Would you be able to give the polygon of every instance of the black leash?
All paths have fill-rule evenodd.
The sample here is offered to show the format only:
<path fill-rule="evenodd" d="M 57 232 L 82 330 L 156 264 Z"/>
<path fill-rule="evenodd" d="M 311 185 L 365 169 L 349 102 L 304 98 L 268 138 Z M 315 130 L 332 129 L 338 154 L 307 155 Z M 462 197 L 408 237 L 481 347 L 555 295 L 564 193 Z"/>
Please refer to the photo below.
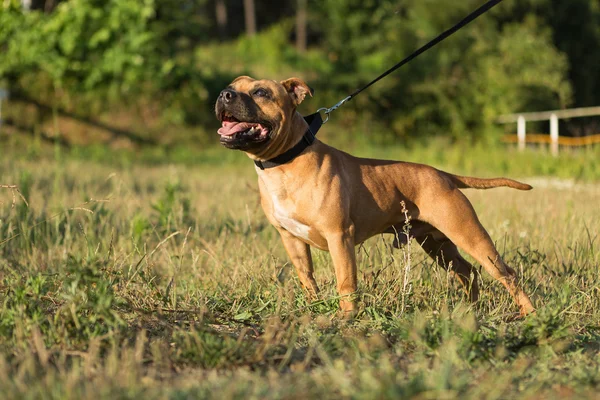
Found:
<path fill-rule="evenodd" d="M 445 31 L 429 42 L 395 65 L 363 87 L 356 90 L 348 96 L 329 108 L 321 108 L 316 111 L 319 112 L 323 111 L 326 115 L 326 117 L 323 123 L 327 122 L 329 118 L 329 114 L 360 93 L 401 67 L 414 59 L 418 56 L 436 45 L 470 23 L 477 18 L 488 11 L 503 0 L 489 0 L 489 1 L 477 9 L 451 28 Z"/>
<path fill-rule="evenodd" d="M 299 155 L 309 146 L 314 142 L 316 134 L 320 127 L 329 120 L 330 114 L 357 95 L 407 63 L 453 34 L 492 8 L 503 0 L 490 0 L 477 9 L 451 28 L 445 31 L 373 80 L 361 88 L 356 90 L 348 96 L 329 108 L 319 108 L 316 113 L 304 117 L 309 126 L 301 141 L 289 150 L 274 158 L 264 161 L 254 161 L 255 165 L 262 170 L 278 166 L 286 163 L 292 160 Z M 320 112 L 323 111 L 326 116 L 325 120 L 322 120 Z"/>

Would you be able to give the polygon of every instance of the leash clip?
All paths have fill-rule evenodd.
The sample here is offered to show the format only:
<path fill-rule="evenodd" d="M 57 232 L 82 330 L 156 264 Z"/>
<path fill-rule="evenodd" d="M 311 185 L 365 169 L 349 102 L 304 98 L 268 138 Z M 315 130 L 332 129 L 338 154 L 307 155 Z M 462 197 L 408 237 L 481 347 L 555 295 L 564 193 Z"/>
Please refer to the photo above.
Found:
<path fill-rule="evenodd" d="M 350 95 L 340 101 L 333 106 L 329 108 L 320 108 L 316 111 L 319 113 L 322 111 L 326 114 L 326 118 L 324 119 L 322 123 L 324 124 L 328 121 L 330 117 L 330 113 L 336 110 L 340 107 L 346 102 L 352 98 L 352 96 Z"/>

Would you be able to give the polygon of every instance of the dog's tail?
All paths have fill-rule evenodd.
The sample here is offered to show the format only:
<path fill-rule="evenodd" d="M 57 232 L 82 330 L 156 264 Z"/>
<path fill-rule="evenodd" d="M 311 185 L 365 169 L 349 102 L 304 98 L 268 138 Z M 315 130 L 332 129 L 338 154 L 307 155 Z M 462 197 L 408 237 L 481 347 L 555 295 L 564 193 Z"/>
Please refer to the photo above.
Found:
<path fill-rule="evenodd" d="M 531 190 L 533 186 L 506 178 L 493 178 L 489 179 L 470 177 L 459 176 L 451 174 L 447 174 L 458 188 L 464 189 L 464 188 L 487 189 L 501 187 L 507 187 L 522 190 Z"/>

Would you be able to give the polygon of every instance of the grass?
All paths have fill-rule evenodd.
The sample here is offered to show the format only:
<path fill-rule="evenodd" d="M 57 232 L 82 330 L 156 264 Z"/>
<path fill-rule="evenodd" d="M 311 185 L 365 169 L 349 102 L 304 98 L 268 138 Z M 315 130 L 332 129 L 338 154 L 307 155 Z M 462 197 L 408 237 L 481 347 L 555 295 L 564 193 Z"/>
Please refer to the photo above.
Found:
<path fill-rule="evenodd" d="M 513 177 L 555 177 L 583 182 L 600 182 L 600 145 L 575 148 L 561 148 L 560 157 L 553 157 L 547 146 L 531 146 L 524 152 L 519 152 L 513 145 L 453 143 L 447 139 L 426 137 L 419 141 L 413 138 L 404 143 L 400 138 L 386 138 L 385 132 L 371 131 L 369 125 L 347 126 L 341 123 L 330 122 L 319 131 L 319 137 L 326 142 L 358 156 L 410 161 L 425 163 L 457 173 L 487 175 L 509 175 Z M 134 151 L 127 148 L 110 148 L 102 144 L 70 147 L 50 146 L 36 138 L 31 139 L 14 134 L 4 134 L 0 130 L 0 145 L 6 153 L 13 154 L 10 159 L 34 162 L 51 158 L 57 161 L 66 160 L 92 161 L 112 167 L 127 169 L 142 165 L 161 165 L 210 166 L 233 165 L 247 169 L 247 157 L 238 152 L 228 152 L 218 145 L 215 132 L 210 133 L 215 137 L 198 134 L 187 138 L 186 142 L 170 146 L 147 146 Z"/>
<path fill-rule="evenodd" d="M 600 211 L 598 207 L 600 188 L 592 171 L 569 183 L 539 176 L 567 176 L 578 165 L 589 165 L 590 154 L 564 154 L 557 162 L 541 153 L 491 152 L 469 158 L 477 150 L 450 148 L 442 158 L 435 146 L 416 149 L 412 155 L 458 173 L 499 174 L 523 170 L 518 176 L 536 175 L 532 193 L 505 189 L 466 192 L 507 262 L 517 269 L 539 312 L 523 320 L 513 318 L 518 309 L 505 290 L 484 273 L 481 301 L 469 305 L 458 285 L 415 246 L 392 252 L 389 237 L 376 237 L 358 248 L 361 314 L 351 323 L 339 320 L 333 270 L 328 253 L 313 251 L 322 299 L 308 303 L 275 231 L 268 224 L 260 208 L 253 167 L 240 155 L 220 149 L 221 159 L 205 155 L 205 162 L 171 163 L 89 161 L 72 154 L 5 156 L 0 161 L 0 183 L 16 185 L 30 205 L 17 198 L 15 207 L 10 188 L 0 188 L 0 340 L 0 392 L 3 398 L 147 398 L 423 398 L 595 398 L 600 388 Z M 374 155 L 408 154 L 405 149 L 361 150 Z M 554 165 L 558 172 L 532 173 L 531 165 Z"/>

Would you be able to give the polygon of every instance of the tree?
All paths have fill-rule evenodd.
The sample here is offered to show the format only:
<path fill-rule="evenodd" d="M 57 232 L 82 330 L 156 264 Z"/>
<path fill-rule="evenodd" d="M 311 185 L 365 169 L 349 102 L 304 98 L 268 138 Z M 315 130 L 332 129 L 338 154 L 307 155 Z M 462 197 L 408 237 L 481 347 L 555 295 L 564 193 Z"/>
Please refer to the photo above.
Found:
<path fill-rule="evenodd" d="M 520 23 L 507 22 L 498 24 L 498 14 L 490 12 L 433 49 L 425 53 L 355 99 L 346 107 L 354 107 L 364 115 L 367 109 L 374 118 L 374 123 L 390 128 L 388 132 L 404 136 L 434 134 L 449 134 L 455 138 L 481 139 L 491 135 L 496 129 L 494 122 L 499 114 L 528 108 L 530 104 L 542 104 L 546 107 L 563 107 L 571 102 L 571 88 L 567 78 L 568 65 L 566 57 L 553 46 L 551 31 L 539 18 L 530 18 Z M 399 4 L 395 1 L 367 2 L 356 0 L 324 0 L 320 14 L 327 17 L 328 22 L 322 21 L 325 48 L 329 49 L 333 66 L 333 74 L 327 78 L 327 85 L 341 91 L 347 92 L 372 79 L 434 37 L 457 22 L 481 3 L 475 0 L 452 3 L 442 0 L 409 0 Z"/>
<path fill-rule="evenodd" d="M 246 33 L 249 37 L 256 35 L 256 15 L 254 3 L 254 0 L 244 0 L 244 11 L 245 19 Z"/>
<path fill-rule="evenodd" d="M 227 8 L 224 0 L 215 0 L 215 12 L 218 29 L 219 35 L 222 40 L 226 37 L 227 27 L 227 19 L 228 21 Z"/>
<path fill-rule="evenodd" d="M 301 53 L 305 53 L 307 46 L 307 9 L 307 0 L 297 0 L 296 21 L 296 49 Z"/>

